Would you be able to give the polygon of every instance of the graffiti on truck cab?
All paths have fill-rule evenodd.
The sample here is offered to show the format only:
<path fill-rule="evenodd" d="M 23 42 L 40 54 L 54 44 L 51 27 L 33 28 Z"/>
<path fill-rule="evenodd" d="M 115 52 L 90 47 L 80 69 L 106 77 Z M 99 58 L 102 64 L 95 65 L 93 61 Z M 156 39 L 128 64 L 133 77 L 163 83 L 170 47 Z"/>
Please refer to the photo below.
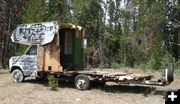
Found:
<path fill-rule="evenodd" d="M 23 56 L 12 57 L 11 62 L 10 60 L 10 64 L 12 64 L 12 66 L 20 66 L 20 67 L 22 70 L 25 76 L 30 76 L 33 72 L 33 71 L 37 70 L 37 66 L 36 62 L 37 60 L 36 56 L 30 55 L 32 56 L 28 55 L 21 55 Z"/>
<path fill-rule="evenodd" d="M 58 30 L 57 22 L 48 22 L 46 23 L 29 24 L 22 24 L 17 26 L 13 33 L 12 38 L 13 41 L 19 43 L 23 43 L 21 44 L 25 43 L 29 44 L 34 43 L 46 44 L 47 43 L 54 37 L 54 35 Z M 50 40 L 47 40 L 48 39 Z"/>

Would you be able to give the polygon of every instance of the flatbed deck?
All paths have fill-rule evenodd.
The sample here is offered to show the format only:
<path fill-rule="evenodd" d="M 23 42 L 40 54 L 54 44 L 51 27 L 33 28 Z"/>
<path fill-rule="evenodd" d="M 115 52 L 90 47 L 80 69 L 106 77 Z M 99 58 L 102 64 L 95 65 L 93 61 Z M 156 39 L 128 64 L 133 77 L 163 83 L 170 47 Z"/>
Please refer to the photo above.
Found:
<path fill-rule="evenodd" d="M 89 76 L 89 77 L 91 81 L 104 82 L 111 82 L 122 83 L 126 83 L 131 84 L 129 83 L 137 84 L 154 85 L 158 85 L 162 86 L 166 84 L 164 79 L 154 79 L 154 76 L 152 75 L 147 74 L 131 73 L 115 72 L 102 71 L 96 70 L 80 70 L 78 71 L 66 71 L 62 73 L 62 75 L 71 76 L 75 76 L 80 75 L 80 74 Z"/>
<path fill-rule="evenodd" d="M 141 73 L 129 73 L 109 71 L 105 71 L 89 69 L 85 69 L 83 70 L 64 70 L 63 72 L 59 72 L 55 73 L 54 72 L 50 73 L 61 77 L 62 79 L 63 75 L 66 79 L 67 77 L 71 78 L 74 78 L 79 75 L 84 75 L 88 76 L 89 79 L 93 82 L 113 82 L 123 84 L 123 83 L 126 84 L 136 84 L 151 85 L 155 85 L 162 86 L 170 84 L 168 83 L 167 82 L 165 78 L 155 79 L 153 75 L 148 74 L 144 73 L 140 74 Z"/>
<path fill-rule="evenodd" d="M 112 79 L 115 80 L 122 81 L 127 80 L 125 81 L 130 80 L 137 80 L 135 81 L 145 79 L 150 79 L 154 77 L 153 75 L 143 74 L 135 73 L 131 73 L 115 72 L 102 71 L 90 70 L 81 70 L 79 71 L 67 71 L 63 73 L 66 75 L 81 74 L 91 75 L 95 76 L 99 76 L 100 78 L 100 76 L 104 79 L 106 80 L 114 78 Z"/>

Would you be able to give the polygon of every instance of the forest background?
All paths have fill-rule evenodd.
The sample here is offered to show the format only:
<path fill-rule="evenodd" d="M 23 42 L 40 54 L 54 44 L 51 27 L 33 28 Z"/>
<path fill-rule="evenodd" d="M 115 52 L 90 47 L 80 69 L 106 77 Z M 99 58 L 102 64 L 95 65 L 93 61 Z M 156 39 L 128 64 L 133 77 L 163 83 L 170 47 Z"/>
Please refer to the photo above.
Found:
<path fill-rule="evenodd" d="M 87 48 L 84 50 L 86 57 L 93 57 L 93 62 L 92 66 L 95 67 L 105 68 L 109 67 L 114 68 L 127 67 L 147 69 L 153 69 L 157 70 L 164 69 L 169 62 L 173 62 L 176 68 L 178 68 L 180 61 L 179 62 L 180 54 L 180 0 L 0 0 L 0 66 L 3 68 L 7 67 L 9 58 L 15 55 L 21 55 L 26 49 L 28 47 L 23 45 L 12 43 L 10 37 L 13 31 L 18 24 L 27 23 L 39 22 L 52 21 L 56 21 L 56 20 L 68 23 L 71 23 L 83 26 L 86 30 L 85 33 L 85 37 L 88 43 Z"/>

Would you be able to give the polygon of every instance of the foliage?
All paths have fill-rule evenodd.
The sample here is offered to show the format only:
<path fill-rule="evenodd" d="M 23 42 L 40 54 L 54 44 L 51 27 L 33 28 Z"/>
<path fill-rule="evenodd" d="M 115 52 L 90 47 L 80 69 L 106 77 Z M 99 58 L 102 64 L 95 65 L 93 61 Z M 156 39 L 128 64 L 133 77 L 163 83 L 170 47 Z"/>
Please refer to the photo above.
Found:
<path fill-rule="evenodd" d="M 116 62 L 112 62 L 111 65 L 112 68 L 115 69 L 119 69 L 123 66 L 121 65 L 120 64 Z"/>
<path fill-rule="evenodd" d="M 46 13 L 47 17 L 47 20 L 51 21 L 58 20 L 62 22 L 71 22 L 71 19 L 69 18 L 72 18 L 70 11 L 71 9 L 71 0 L 48 0 L 46 4 L 47 4 L 47 10 L 46 8 L 47 15 Z"/>
<path fill-rule="evenodd" d="M 58 86 L 58 79 L 57 79 L 52 75 L 48 75 L 48 84 L 50 88 L 50 90 L 56 91 Z"/>
<path fill-rule="evenodd" d="M 91 46 L 87 47 L 88 48 L 84 49 L 84 53 L 87 54 L 89 54 L 95 50 L 94 47 L 89 47 Z"/>
<path fill-rule="evenodd" d="M 24 52 L 26 46 L 18 45 L 16 44 L 14 45 L 10 42 L 9 35 L 17 24 L 34 22 L 51 21 L 57 20 L 61 22 L 69 22 L 83 26 L 86 30 L 85 33 L 85 37 L 88 41 L 87 49 L 85 49 L 85 54 L 88 55 L 91 53 L 96 52 L 95 58 L 93 66 L 98 66 L 105 67 L 106 65 L 110 65 L 115 68 L 122 66 L 135 67 L 142 67 L 150 69 L 160 69 L 164 67 L 167 62 L 173 62 L 178 64 L 179 51 L 178 42 L 179 44 L 178 34 L 180 33 L 179 28 L 180 21 L 179 14 L 180 8 L 180 4 L 179 0 L 112 0 L 40 0 L 36 0 L 20 1 L 16 0 L 9 2 L 6 0 L 0 0 L 0 33 L 2 34 L 0 37 L 0 50 L 4 54 L 0 55 L 0 63 L 5 64 L 6 57 L 9 57 L 15 54 L 19 55 Z"/>
<path fill-rule="evenodd" d="M 29 46 L 25 45 L 18 44 L 16 48 L 17 48 L 15 54 L 15 55 L 19 56 L 25 53 L 25 52 Z"/>
<path fill-rule="evenodd" d="M 46 21 L 46 5 L 45 0 L 29 0 L 26 5 L 23 12 L 22 18 L 24 23 L 27 23 L 40 22 Z"/>
<path fill-rule="evenodd" d="M 24 1 L 14 0 L 0 0 L 0 63 L 2 66 L 3 67 L 7 66 L 9 58 L 13 55 L 14 55 L 15 51 L 16 47 L 15 49 L 16 46 L 12 44 L 12 42 L 10 40 L 10 36 L 12 32 L 12 31 L 15 27 L 15 26 L 21 22 L 22 10 L 22 9 L 24 6 L 26 2 L 26 1 L 22 0 Z"/>

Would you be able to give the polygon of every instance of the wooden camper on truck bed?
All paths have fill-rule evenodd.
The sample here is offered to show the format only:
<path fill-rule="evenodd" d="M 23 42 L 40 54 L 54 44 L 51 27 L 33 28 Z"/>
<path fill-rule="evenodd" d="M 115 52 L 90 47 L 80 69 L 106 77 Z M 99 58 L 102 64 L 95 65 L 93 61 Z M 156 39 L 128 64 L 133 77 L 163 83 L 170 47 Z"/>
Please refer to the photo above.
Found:
<path fill-rule="evenodd" d="M 166 71 L 164 78 L 155 80 L 152 75 L 142 74 L 120 73 L 116 73 L 108 72 L 93 70 L 85 70 L 83 67 L 83 49 L 84 29 L 80 26 L 75 25 L 68 23 L 63 23 L 54 21 L 52 22 L 44 22 L 40 23 L 24 24 L 18 25 L 12 34 L 11 38 L 13 42 L 28 45 L 32 45 L 25 53 L 24 55 L 20 56 L 16 56 L 12 57 L 9 61 L 10 72 L 12 73 L 12 78 L 13 82 L 22 82 L 25 77 L 33 76 L 34 77 L 41 77 L 45 76 L 49 74 L 53 74 L 61 79 L 70 80 L 74 80 L 75 86 L 78 89 L 85 90 L 89 88 L 92 83 L 99 83 L 99 85 L 105 85 L 106 82 L 134 83 L 139 84 L 167 85 L 173 81 L 173 68 L 171 63 Z"/>
<path fill-rule="evenodd" d="M 70 24 L 60 23 L 59 27 L 60 27 L 58 31 L 55 35 L 53 40 L 49 43 L 42 46 L 38 46 L 37 49 L 37 61 L 38 71 L 42 72 L 62 72 L 65 70 L 72 70 L 83 69 L 83 29 L 82 27 Z"/>

